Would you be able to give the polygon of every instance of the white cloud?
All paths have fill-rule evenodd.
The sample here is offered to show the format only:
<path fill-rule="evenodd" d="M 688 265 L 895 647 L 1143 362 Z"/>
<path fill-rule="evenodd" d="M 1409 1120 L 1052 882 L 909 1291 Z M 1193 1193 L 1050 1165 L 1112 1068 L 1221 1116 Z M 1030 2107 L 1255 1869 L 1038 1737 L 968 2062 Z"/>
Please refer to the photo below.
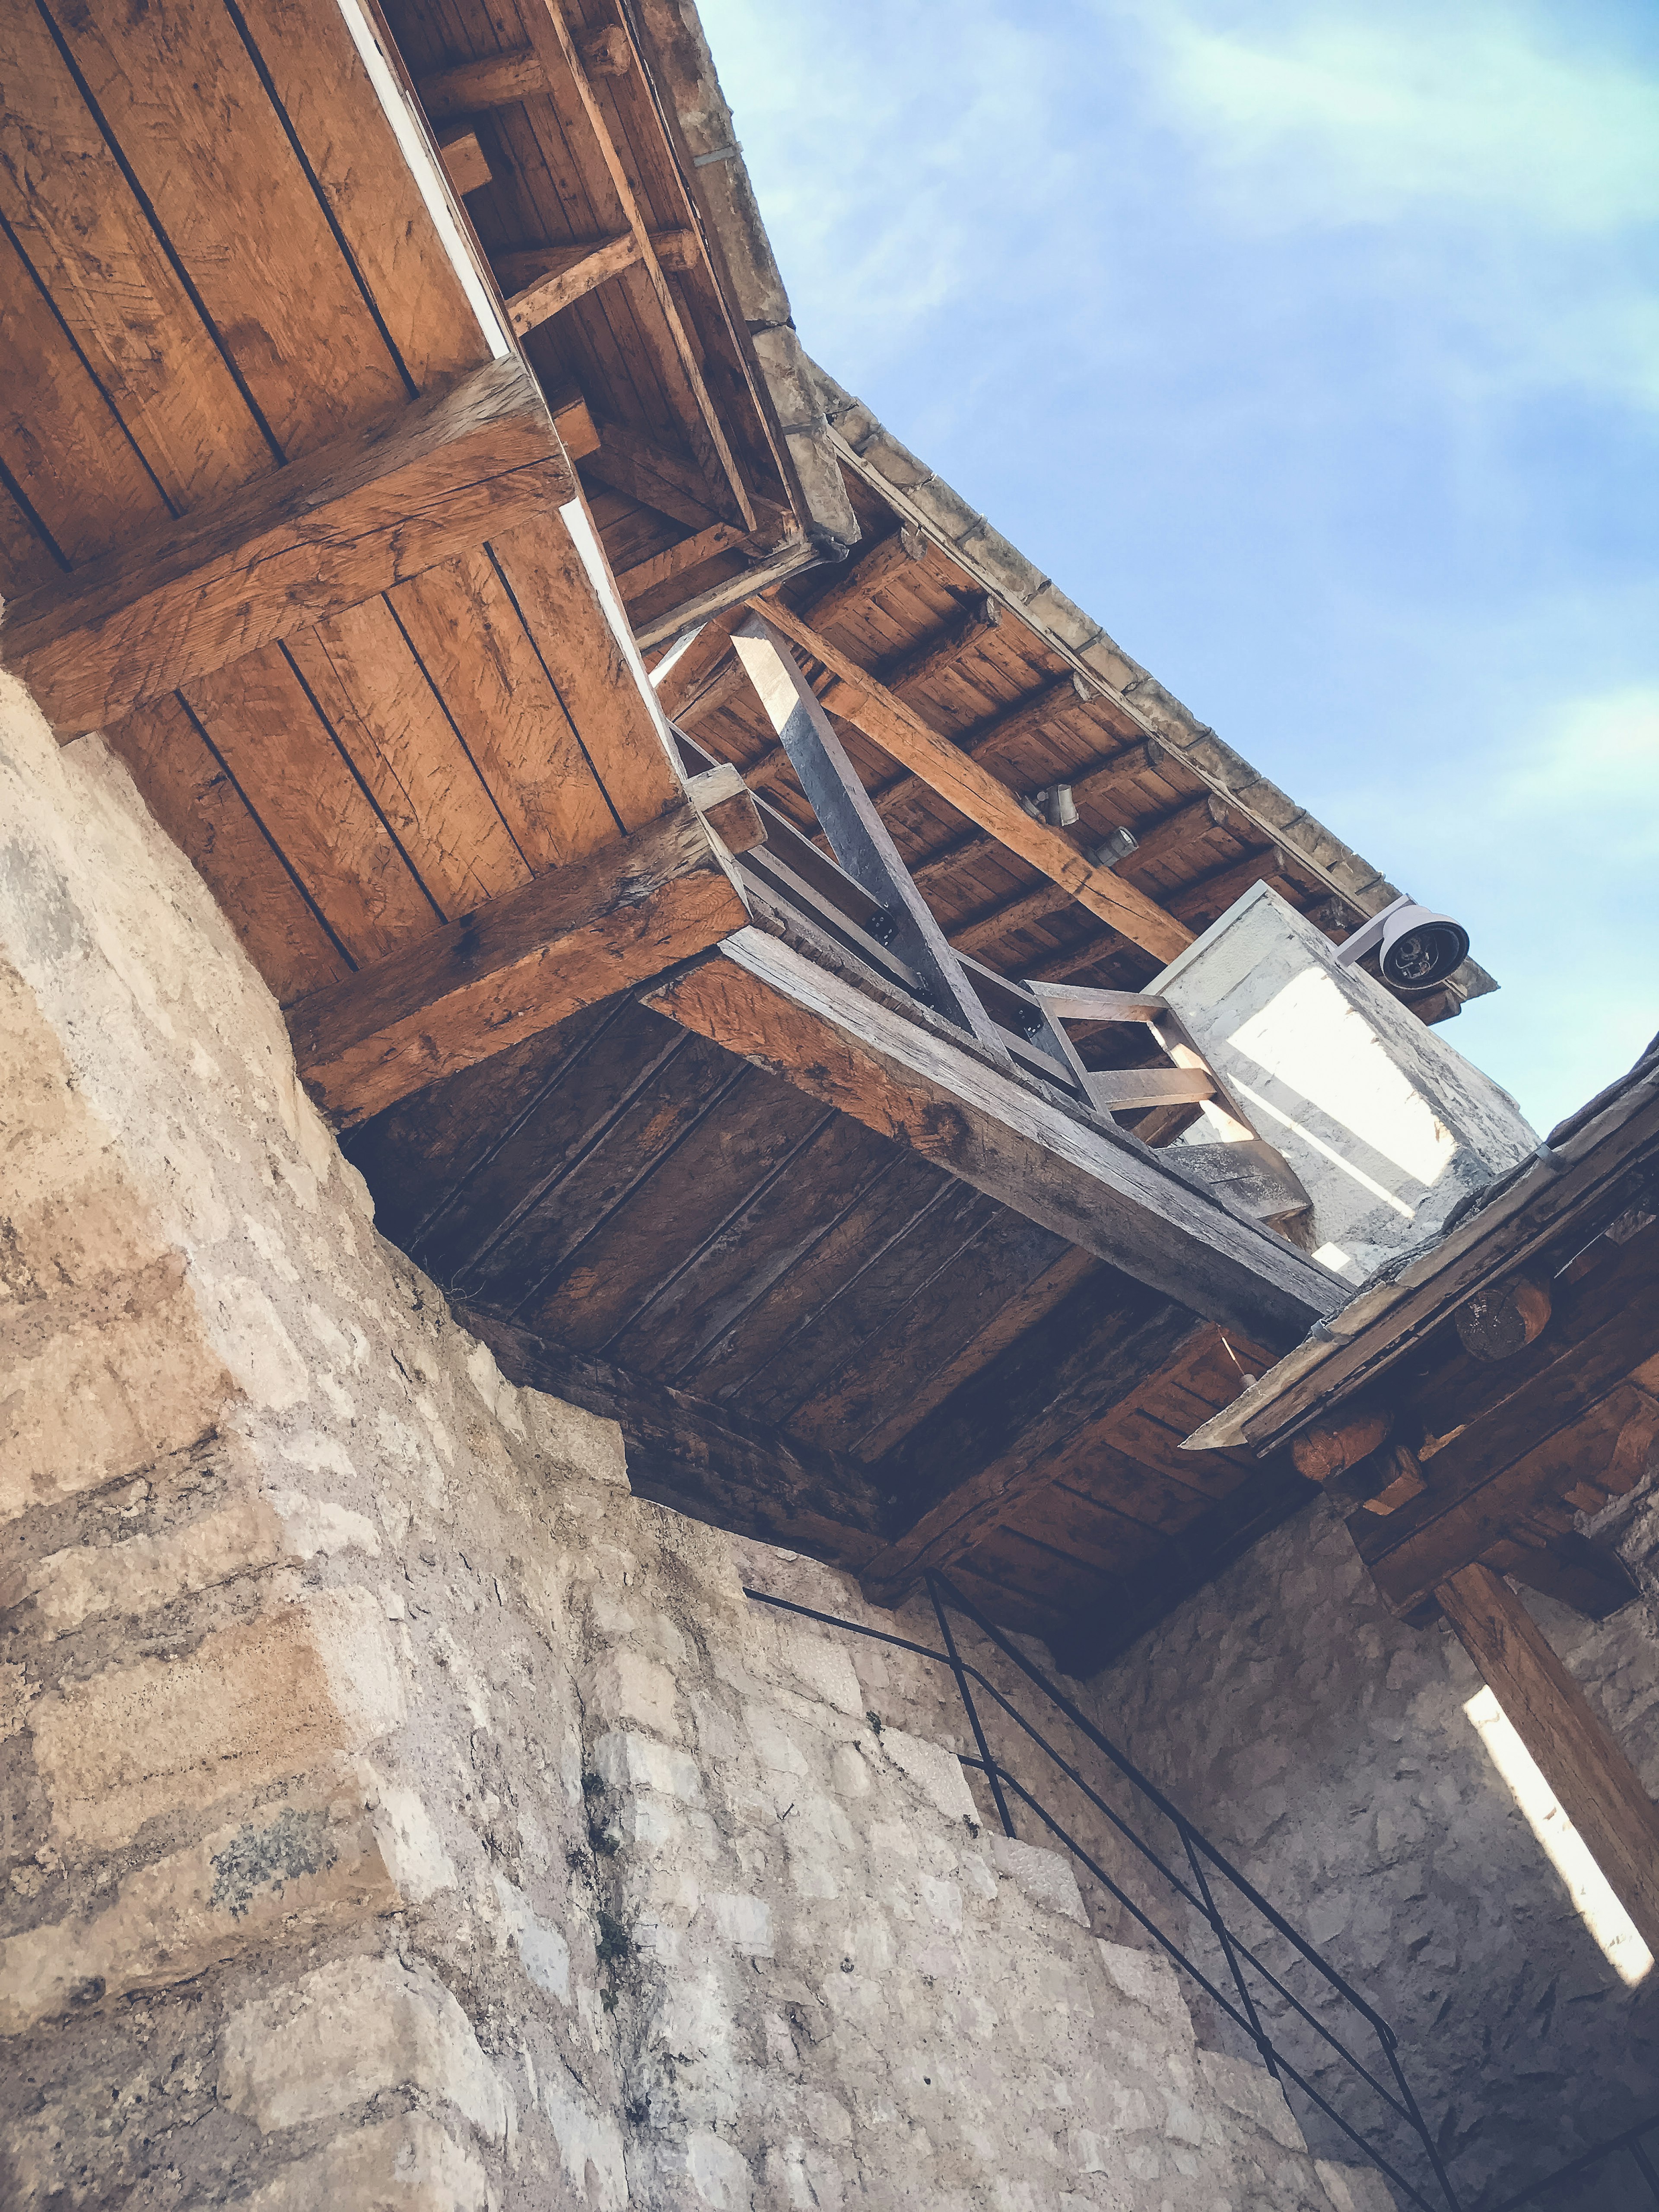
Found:
<path fill-rule="evenodd" d="M 1553 40 L 1516 5 L 1391 11 L 1380 21 L 1373 6 L 1348 12 L 1326 6 L 1298 20 L 1277 6 L 1224 30 L 1207 27 L 1201 10 L 1159 1 L 1139 19 L 1161 58 L 1162 91 L 1179 114 L 1202 128 L 1210 158 L 1220 166 L 1246 166 L 1271 174 L 1283 216 L 1299 222 L 1392 221 L 1421 202 L 1498 212 L 1505 222 L 1565 234 L 1599 234 L 1659 219 L 1659 83 L 1613 58 L 1583 53 L 1565 15 Z M 1255 204 L 1265 215 L 1273 204 L 1264 195 Z"/>
<path fill-rule="evenodd" d="M 1605 872 L 1659 861 L 1659 685 L 1634 685 L 1606 694 L 1562 700 L 1553 708 L 1545 728 L 1496 776 L 1496 810 L 1514 830 L 1527 828 L 1537 834 L 1540 855 L 1566 836 L 1591 842 Z"/>

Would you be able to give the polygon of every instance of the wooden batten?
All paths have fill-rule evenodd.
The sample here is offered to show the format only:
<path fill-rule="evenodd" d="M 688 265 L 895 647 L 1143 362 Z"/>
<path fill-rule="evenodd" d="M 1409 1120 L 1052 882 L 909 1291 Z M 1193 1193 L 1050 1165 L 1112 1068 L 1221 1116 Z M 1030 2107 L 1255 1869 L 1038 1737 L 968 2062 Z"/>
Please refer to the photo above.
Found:
<path fill-rule="evenodd" d="M 688 804 L 582 861 L 539 878 L 297 1004 L 289 1016 L 301 1079 L 338 1127 L 355 1126 L 417 1090 L 478 1062 L 705 949 L 747 921 L 744 902 L 692 805 Z"/>
<path fill-rule="evenodd" d="M 1436 1594 L 1449 1620 L 1650 1949 L 1659 1956 L 1659 1813 L 1630 1762 L 1516 1595 L 1498 1573 L 1476 1562 L 1440 1583 Z"/>
<path fill-rule="evenodd" d="M 641 252 L 638 241 L 630 233 L 596 248 L 571 247 L 547 255 L 547 272 L 506 301 L 509 322 L 517 335 L 523 337 L 605 282 L 639 264 Z"/>
<path fill-rule="evenodd" d="M 258 648 L 332 617 L 538 514 L 549 524 L 575 487 L 539 388 L 524 363 L 511 358 L 476 371 L 452 390 L 300 459 L 222 501 L 164 527 L 7 607 L 0 622 L 0 659 L 31 687 L 49 720 L 64 738 L 106 726 L 137 705 L 218 670 Z"/>

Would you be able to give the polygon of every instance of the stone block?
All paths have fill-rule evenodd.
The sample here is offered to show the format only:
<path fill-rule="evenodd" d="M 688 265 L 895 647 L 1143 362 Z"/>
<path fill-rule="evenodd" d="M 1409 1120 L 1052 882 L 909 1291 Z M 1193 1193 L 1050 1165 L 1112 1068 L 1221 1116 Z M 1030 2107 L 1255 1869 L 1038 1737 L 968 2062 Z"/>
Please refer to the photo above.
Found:
<path fill-rule="evenodd" d="M 381 1607 L 367 1589 L 319 1590 L 247 1624 L 215 1632 L 180 1658 L 143 1660 L 67 1686 L 35 1700 L 32 1714 L 37 1766 L 52 1800 L 54 1832 L 58 1838 L 106 1848 L 131 1838 L 146 1819 L 207 1805 L 230 1793 L 311 1767 L 331 1753 L 359 1752 L 403 1717 L 403 1686 Z"/>
<path fill-rule="evenodd" d="M 890 1727 L 884 1729 L 880 1739 L 881 1750 L 942 1814 L 952 1820 L 977 1817 L 972 1796 L 957 1754 L 946 1747 Z"/>
<path fill-rule="evenodd" d="M 477 2157 L 427 2115 L 416 2112 L 351 2131 L 310 2155 L 284 2166 L 244 2202 L 249 2212 L 487 2212 L 491 2202 L 486 2174 Z"/>
<path fill-rule="evenodd" d="M 0 1943 L 0 2033 L 16 2034 L 34 2022 L 134 1990 L 161 1987 L 191 1978 L 214 1964 L 305 1934 L 395 1911 L 408 1900 L 397 1879 L 397 1856 L 374 1817 L 364 1811 L 361 1790 L 328 1802 L 303 1789 L 220 1830 L 191 1850 L 170 1855 L 126 1876 L 103 1911 L 27 1930 Z"/>
<path fill-rule="evenodd" d="M 512 2114 L 507 2096 L 460 2006 L 442 1984 L 424 1974 L 409 1972 L 396 1957 L 360 1957 L 335 1961 L 237 2010 L 219 2035 L 219 2096 L 229 2108 L 252 2120 L 263 2134 L 335 2116 L 387 2090 L 412 2089 L 453 2105 L 487 2141 L 505 2142 Z"/>
<path fill-rule="evenodd" d="M 623 1730 L 611 1730 L 599 1739 L 593 1750 L 597 1771 L 608 1787 L 620 1790 L 655 1790 L 691 1804 L 701 1801 L 703 1784 L 696 1762 L 689 1754 L 647 1737 Z"/>

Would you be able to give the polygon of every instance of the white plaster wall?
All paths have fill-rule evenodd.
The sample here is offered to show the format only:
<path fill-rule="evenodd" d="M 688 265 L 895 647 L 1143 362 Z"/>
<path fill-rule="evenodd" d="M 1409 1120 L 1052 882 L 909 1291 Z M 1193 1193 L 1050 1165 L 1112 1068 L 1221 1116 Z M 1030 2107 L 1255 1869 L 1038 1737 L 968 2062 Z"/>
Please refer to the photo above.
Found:
<path fill-rule="evenodd" d="M 1361 969 L 1337 965 L 1334 945 L 1266 884 L 1254 887 L 1147 988 L 1169 998 L 1255 1119 L 1261 1134 L 1282 1150 L 1314 1200 L 1312 1246 L 1320 1259 L 1357 1284 L 1399 1249 L 1431 1236 L 1460 1196 L 1522 1158 L 1538 1141 L 1511 1097 Z M 1189 1141 L 1215 1141 L 1203 1121 L 1188 1132 Z"/>
<path fill-rule="evenodd" d="M 10 2205 L 301 2208 L 938 2207 L 1000 2212 L 1201 2212 L 1366 2203 L 1363 2184 L 1322 2179 L 1259 2068 L 1200 2050 L 1168 1970 L 1096 1935 L 1063 1860 L 988 1838 L 950 1747 L 890 1710 L 880 1732 L 844 1645 L 750 1607 L 731 1540 L 631 1497 L 615 1427 L 505 1382 L 420 1274 L 374 1235 L 364 1188 L 296 1086 L 282 1018 L 206 894 L 95 737 L 61 751 L 16 688 L 0 679 L 0 2201 Z"/>

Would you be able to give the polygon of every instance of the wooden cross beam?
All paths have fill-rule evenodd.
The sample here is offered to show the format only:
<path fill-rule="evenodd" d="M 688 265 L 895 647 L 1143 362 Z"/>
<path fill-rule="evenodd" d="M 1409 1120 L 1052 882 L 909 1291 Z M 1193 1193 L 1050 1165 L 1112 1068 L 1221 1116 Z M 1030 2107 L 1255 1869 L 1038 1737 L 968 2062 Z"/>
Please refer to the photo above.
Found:
<path fill-rule="evenodd" d="M 8 605 L 0 622 L 0 660 L 29 685 L 61 738 L 106 726 L 140 703 L 222 668 L 258 647 L 319 623 L 534 515 L 553 526 L 553 510 L 574 496 L 574 479 L 532 372 L 515 357 L 480 368 L 453 388 L 328 446 Z"/>
<path fill-rule="evenodd" d="M 295 1005 L 288 1015 L 301 1079 L 338 1127 L 356 1125 L 414 1091 L 489 1057 L 617 992 L 647 981 L 745 925 L 748 910 L 729 866 L 708 836 L 696 804 L 689 802 L 584 860 L 542 877 Z M 729 848 L 740 848 L 763 836 L 754 806 L 734 777 L 715 772 L 704 793 Z"/>
<path fill-rule="evenodd" d="M 1134 886 L 1094 866 L 1059 832 L 1026 815 L 1013 793 L 921 719 L 916 712 L 781 602 L 768 602 L 757 609 L 838 678 L 823 697 L 826 710 L 852 723 L 892 758 L 909 769 L 959 811 L 1066 891 L 1067 896 L 1162 960 L 1169 961 L 1194 940 L 1193 933 Z"/>

